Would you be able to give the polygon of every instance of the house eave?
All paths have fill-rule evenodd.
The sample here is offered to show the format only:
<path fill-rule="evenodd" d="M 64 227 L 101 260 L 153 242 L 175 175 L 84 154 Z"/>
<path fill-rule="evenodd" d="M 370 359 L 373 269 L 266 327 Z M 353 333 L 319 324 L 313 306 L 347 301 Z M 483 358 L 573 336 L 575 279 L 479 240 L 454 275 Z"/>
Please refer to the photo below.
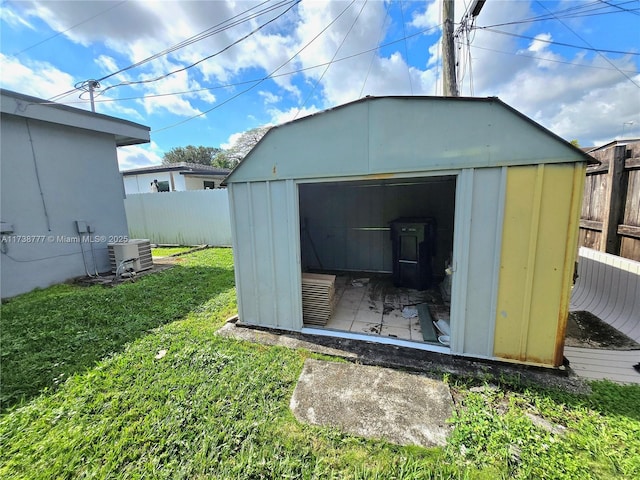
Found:
<path fill-rule="evenodd" d="M 148 143 L 150 139 L 150 127 L 133 122 L 102 114 L 80 109 L 7 90 L 0 89 L 0 110 L 3 115 L 10 115 L 72 127 L 80 129 L 104 133 L 113 135 L 117 146 L 124 146 Z"/>

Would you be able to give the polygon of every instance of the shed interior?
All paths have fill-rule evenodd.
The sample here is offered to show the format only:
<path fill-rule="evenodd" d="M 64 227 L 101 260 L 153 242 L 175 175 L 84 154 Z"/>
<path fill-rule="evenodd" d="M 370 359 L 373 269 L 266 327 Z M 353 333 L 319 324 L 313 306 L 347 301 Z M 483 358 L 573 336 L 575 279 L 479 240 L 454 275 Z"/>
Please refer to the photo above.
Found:
<path fill-rule="evenodd" d="M 299 183 L 300 242 L 302 271 L 336 275 L 333 315 L 322 328 L 384 336 L 420 342 L 438 343 L 445 331 L 433 327 L 433 321 L 442 327 L 442 321 L 450 322 L 447 294 L 450 290 L 450 278 L 445 271 L 452 258 L 455 209 L 456 175 L 310 183 Z M 434 226 L 433 246 L 429 247 L 428 258 L 431 280 L 426 288 L 408 285 L 393 274 L 399 256 L 394 254 L 394 248 L 399 248 L 399 239 L 392 240 L 391 222 L 398 219 L 424 220 Z M 446 337 L 439 342 L 446 345 Z"/>

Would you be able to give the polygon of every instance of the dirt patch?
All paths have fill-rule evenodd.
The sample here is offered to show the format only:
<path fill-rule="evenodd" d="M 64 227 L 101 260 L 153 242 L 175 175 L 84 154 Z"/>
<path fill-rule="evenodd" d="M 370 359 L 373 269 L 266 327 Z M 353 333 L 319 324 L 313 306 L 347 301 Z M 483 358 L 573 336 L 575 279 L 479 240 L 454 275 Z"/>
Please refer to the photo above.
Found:
<path fill-rule="evenodd" d="M 591 313 L 586 311 L 569 312 L 567 324 L 565 346 L 580 347 L 599 349 L 620 350 L 633 350 L 640 349 L 640 344 L 619 331 Z"/>

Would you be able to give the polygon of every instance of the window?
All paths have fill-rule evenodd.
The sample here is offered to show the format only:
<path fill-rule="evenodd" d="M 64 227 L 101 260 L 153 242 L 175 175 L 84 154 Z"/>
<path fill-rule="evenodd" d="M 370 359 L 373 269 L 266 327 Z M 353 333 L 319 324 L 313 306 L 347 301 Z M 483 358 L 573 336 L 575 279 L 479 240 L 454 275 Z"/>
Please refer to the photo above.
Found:
<path fill-rule="evenodd" d="M 158 192 L 168 192 L 170 191 L 169 182 L 167 181 L 158 181 L 157 186 L 158 184 Z"/>
<path fill-rule="evenodd" d="M 215 187 L 215 182 L 213 181 L 204 181 L 204 189 L 214 189 Z"/>

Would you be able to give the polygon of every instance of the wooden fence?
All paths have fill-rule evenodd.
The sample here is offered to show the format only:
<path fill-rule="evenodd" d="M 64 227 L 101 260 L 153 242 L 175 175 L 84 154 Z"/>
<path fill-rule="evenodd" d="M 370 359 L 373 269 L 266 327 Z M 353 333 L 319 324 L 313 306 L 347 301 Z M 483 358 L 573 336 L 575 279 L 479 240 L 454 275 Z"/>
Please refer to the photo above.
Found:
<path fill-rule="evenodd" d="M 624 142 L 616 141 L 588 153 L 603 163 L 588 168 L 584 191 L 580 224 L 579 245 L 634 260 L 640 261 L 640 140 Z"/>

